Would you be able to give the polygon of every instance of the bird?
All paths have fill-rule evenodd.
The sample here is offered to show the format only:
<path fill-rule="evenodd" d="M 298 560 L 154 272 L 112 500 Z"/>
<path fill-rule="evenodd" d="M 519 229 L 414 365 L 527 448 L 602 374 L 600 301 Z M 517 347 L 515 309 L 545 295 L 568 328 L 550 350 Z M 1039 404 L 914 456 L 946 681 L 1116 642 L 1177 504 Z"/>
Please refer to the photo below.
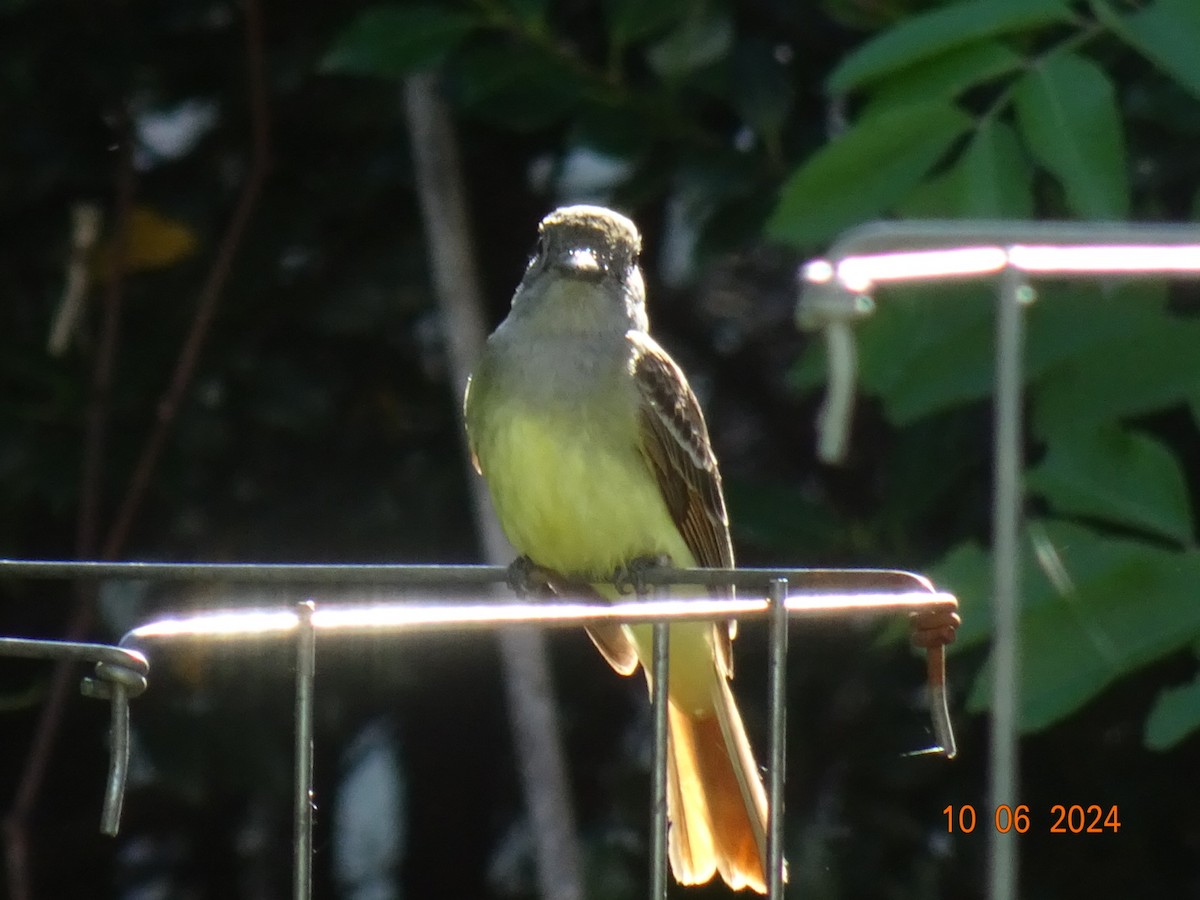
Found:
<path fill-rule="evenodd" d="M 626 215 L 601 206 L 573 205 L 553 210 L 539 224 L 537 247 L 515 292 L 506 318 L 489 337 L 464 393 L 464 418 L 473 465 L 486 481 L 500 525 L 524 564 L 589 587 L 611 600 L 619 596 L 619 584 L 649 564 L 733 568 L 734 556 L 720 472 L 701 407 L 681 368 L 649 333 L 639 229 Z M 731 889 L 766 893 L 767 796 L 732 690 L 734 622 L 724 620 L 671 623 L 668 697 L 668 855 L 673 877 L 683 885 L 707 884 L 718 873 Z M 650 683 L 653 626 L 646 624 L 606 624 L 589 627 L 589 636 L 613 669 L 626 676 L 643 667 Z M 718 588 L 717 596 L 732 596 L 732 588 Z"/>

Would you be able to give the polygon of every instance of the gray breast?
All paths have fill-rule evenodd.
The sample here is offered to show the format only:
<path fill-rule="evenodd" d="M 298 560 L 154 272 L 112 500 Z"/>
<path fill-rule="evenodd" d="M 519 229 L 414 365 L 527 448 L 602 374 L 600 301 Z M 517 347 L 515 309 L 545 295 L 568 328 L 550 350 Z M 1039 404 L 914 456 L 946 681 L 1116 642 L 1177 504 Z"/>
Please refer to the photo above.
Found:
<path fill-rule="evenodd" d="M 617 405 L 627 407 L 636 403 L 635 387 L 630 376 L 630 346 L 623 336 L 542 336 L 536 339 L 515 341 L 498 331 L 489 344 L 498 390 L 535 407 L 543 407 L 560 415 L 575 409 L 582 415 L 598 406 Z"/>

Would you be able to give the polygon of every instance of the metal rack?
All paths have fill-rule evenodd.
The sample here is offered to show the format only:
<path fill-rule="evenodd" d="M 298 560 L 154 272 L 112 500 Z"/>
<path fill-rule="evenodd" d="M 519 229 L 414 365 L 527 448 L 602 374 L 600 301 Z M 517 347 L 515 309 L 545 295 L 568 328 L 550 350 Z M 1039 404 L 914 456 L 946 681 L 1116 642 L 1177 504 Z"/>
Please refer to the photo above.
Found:
<path fill-rule="evenodd" d="M 515 601 L 420 602 L 381 599 L 365 603 L 319 603 L 319 585 L 369 584 L 392 589 L 447 587 L 478 593 L 507 581 L 507 569 L 483 566 L 288 565 L 68 562 L 0 560 L 0 577 L 75 579 L 128 578 L 293 585 L 304 594 L 295 605 L 214 610 L 161 618 L 134 629 L 115 647 L 11 639 L 0 643 L 0 654 L 98 660 L 96 677 L 85 680 L 86 692 L 113 700 L 112 757 L 101 827 L 107 835 L 117 831 L 129 754 L 128 698 L 146 689 L 147 655 L 164 642 L 276 638 L 296 642 L 294 829 L 294 898 L 311 897 L 313 766 L 313 706 L 317 637 L 351 639 L 355 635 L 498 627 L 517 623 L 573 627 L 601 621 L 654 622 L 655 653 L 653 662 L 654 752 L 652 797 L 651 898 L 665 898 L 667 882 L 666 764 L 669 620 L 767 617 L 769 621 L 769 772 L 768 873 L 770 898 L 783 897 L 783 797 L 785 746 L 785 669 L 789 618 L 903 613 L 912 615 L 918 644 L 926 648 L 933 730 L 942 753 L 955 755 L 946 694 L 943 645 L 953 638 L 958 601 L 917 574 L 892 570 L 826 569 L 653 569 L 642 576 L 647 595 L 667 586 L 696 588 L 696 598 L 660 599 L 648 595 L 623 603 Z M 703 587 L 734 585 L 740 598 L 719 601 L 703 595 Z"/>

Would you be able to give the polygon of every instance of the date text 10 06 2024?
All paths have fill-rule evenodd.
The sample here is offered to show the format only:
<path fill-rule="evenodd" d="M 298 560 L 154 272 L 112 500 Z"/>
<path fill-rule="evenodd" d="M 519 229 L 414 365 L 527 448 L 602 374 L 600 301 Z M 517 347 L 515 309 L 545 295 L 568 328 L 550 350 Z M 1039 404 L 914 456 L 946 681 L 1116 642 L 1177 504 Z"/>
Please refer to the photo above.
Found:
<path fill-rule="evenodd" d="M 1086 805 L 1076 804 L 1067 805 L 1057 804 L 1051 806 L 1044 822 L 1035 822 L 1029 806 L 1023 804 L 1013 807 L 1002 805 L 996 807 L 992 819 L 992 824 L 996 831 L 1003 833 L 1014 831 L 1022 834 L 1038 829 L 1051 834 L 1093 834 L 1118 833 L 1121 824 L 1117 804 L 1105 807 L 1097 804 Z M 947 832 L 973 833 L 980 822 L 975 807 L 969 804 L 947 806 L 941 812 L 946 815 Z"/>

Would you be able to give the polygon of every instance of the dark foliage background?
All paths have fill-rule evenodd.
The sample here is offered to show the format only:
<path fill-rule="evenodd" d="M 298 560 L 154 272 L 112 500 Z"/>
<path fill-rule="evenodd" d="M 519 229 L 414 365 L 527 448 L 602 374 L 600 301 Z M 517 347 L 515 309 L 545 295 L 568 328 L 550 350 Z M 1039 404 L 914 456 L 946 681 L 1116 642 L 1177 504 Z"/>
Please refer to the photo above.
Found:
<path fill-rule="evenodd" d="M 723 468 L 741 564 L 897 566 L 931 571 L 964 599 L 963 651 L 951 659 L 962 755 L 954 762 L 906 754 L 929 745 L 920 664 L 894 630 L 838 623 L 792 629 L 788 847 L 795 897 L 964 898 L 984 896 L 988 831 L 986 772 L 991 311 L 978 289 L 894 293 L 862 328 L 862 395 L 848 464 L 822 467 L 812 453 L 823 357 L 792 325 L 795 267 L 848 226 L 881 215 L 1194 221 L 1200 180 L 1200 15 L 1190 0 L 789 2 L 472 0 L 415 4 L 0 1 L 0 284 L 0 555 L 37 558 L 110 555 L 134 559 L 462 562 L 477 560 L 441 323 L 432 297 L 399 88 L 405 74 L 435 68 L 455 112 L 490 322 L 501 318 L 542 214 L 561 200 L 600 199 L 631 213 L 643 227 L 654 328 L 701 392 Z M 1194 778 L 1200 708 L 1200 566 L 1193 510 L 1200 484 L 1200 326 L 1195 289 L 1146 283 L 1103 288 L 1048 285 L 1029 314 L 1030 523 L 1025 578 L 1022 769 L 1033 826 L 1022 838 L 1022 897 L 1190 896 L 1200 891 Z M 140 763 L 119 839 L 95 834 L 104 766 L 104 708 L 68 695 L 45 781 L 25 821 L 35 897 L 128 897 L 153 876 L 171 897 L 284 897 L 290 875 L 290 661 L 281 649 L 178 650 L 155 662 L 152 689 L 134 705 Z M 335 791 L 342 750 L 363 723 L 385 717 L 409 780 L 403 890 L 408 897 L 532 897 L 496 652 L 487 637 L 321 648 L 318 798 Z M 646 718 L 642 685 L 613 678 L 581 634 L 557 633 L 552 646 L 592 897 L 640 897 L 645 859 Z M 82 607 L 84 634 L 111 639 L 159 610 L 265 599 L 218 589 L 115 584 L 83 602 L 58 583 L 0 582 L 3 633 L 62 637 Z M 35 665 L 0 667 L 0 799 L 17 797 L 51 680 Z M 145 494 L 125 529 L 115 526 L 188 337 L 204 337 Z M 762 631 L 747 626 L 739 643 L 739 690 L 752 733 L 764 741 Z M 1096 835 L 1049 834 L 1052 803 L 1118 806 L 1121 829 Z M 256 168 L 256 127 L 270 163 L 242 234 L 231 223 Z M 73 268 L 87 304 L 49 351 Z M 318 895 L 332 896 L 330 817 L 319 816 Z M 947 833 L 945 806 L 973 804 L 982 818 L 973 834 Z M 195 319 L 207 296 L 217 303 L 208 332 Z"/>

